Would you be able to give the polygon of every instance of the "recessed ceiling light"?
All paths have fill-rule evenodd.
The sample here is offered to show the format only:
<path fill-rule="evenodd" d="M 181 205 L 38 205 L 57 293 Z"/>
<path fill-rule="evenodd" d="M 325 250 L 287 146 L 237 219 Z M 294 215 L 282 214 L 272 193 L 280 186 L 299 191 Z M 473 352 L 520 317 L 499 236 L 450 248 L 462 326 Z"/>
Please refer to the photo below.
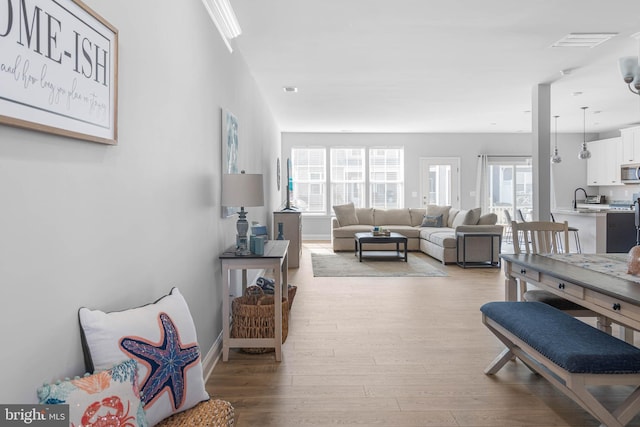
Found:
<path fill-rule="evenodd" d="M 616 36 L 619 33 L 570 33 L 550 46 L 553 47 L 562 47 L 566 48 L 577 47 L 581 47 L 592 48 Z"/>
<path fill-rule="evenodd" d="M 287 86 L 283 87 L 284 92 L 290 93 L 294 93 L 298 92 L 298 88 L 293 86 Z"/>

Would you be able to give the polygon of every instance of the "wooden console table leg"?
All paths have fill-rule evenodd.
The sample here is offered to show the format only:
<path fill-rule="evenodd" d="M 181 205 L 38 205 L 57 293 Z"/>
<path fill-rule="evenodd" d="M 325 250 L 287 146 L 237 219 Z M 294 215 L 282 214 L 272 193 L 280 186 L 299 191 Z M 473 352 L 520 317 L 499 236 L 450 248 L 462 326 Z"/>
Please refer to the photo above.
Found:
<path fill-rule="evenodd" d="M 230 298 L 229 294 L 230 290 L 229 285 L 229 277 L 230 271 L 227 265 L 223 263 L 222 268 L 222 274 L 223 278 L 222 289 L 223 299 L 222 303 L 223 329 L 223 339 L 222 358 L 223 362 L 227 362 L 229 357 L 230 322 L 229 317 L 230 319 Z"/>

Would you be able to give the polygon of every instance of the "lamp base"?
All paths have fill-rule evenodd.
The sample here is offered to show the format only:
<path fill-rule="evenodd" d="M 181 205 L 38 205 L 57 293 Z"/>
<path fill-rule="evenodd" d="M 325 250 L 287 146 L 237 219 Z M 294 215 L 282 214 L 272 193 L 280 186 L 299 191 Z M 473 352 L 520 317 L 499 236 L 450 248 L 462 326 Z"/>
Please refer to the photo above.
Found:
<path fill-rule="evenodd" d="M 242 209 L 238 212 L 239 216 L 236 226 L 237 228 L 236 249 L 235 254 L 238 256 L 246 256 L 251 254 L 248 243 L 247 230 L 248 232 L 248 222 L 246 219 L 247 210 L 246 212 L 243 207 L 240 208 Z"/>

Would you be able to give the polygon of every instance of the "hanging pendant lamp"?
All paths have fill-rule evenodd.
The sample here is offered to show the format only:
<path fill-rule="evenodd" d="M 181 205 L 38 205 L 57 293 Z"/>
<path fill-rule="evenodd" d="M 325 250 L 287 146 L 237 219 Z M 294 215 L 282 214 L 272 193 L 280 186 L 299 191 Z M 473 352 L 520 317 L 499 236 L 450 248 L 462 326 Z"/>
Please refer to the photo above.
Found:
<path fill-rule="evenodd" d="M 551 158 L 551 162 L 555 164 L 561 163 L 562 159 L 560 155 L 559 157 L 557 143 L 557 134 L 558 136 L 557 129 L 557 120 L 559 116 L 555 115 L 557 116 L 554 116 L 555 122 L 555 135 L 554 152 L 553 156 Z"/>
<path fill-rule="evenodd" d="M 581 145 L 581 150 L 578 154 L 578 158 L 584 160 L 588 159 L 592 156 L 590 152 L 587 148 L 586 141 L 586 109 L 589 107 L 581 107 L 583 110 L 583 141 Z"/>

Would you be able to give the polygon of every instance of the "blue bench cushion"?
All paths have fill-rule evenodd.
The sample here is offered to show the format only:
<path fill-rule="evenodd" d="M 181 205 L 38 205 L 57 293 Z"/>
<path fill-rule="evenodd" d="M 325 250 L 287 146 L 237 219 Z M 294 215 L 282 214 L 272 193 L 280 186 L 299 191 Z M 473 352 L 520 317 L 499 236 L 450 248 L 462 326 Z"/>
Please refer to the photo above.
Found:
<path fill-rule="evenodd" d="M 609 374 L 617 374 L 640 373 L 640 349 L 616 338 L 546 304 L 537 302 L 491 302 L 484 304 L 481 308 L 482 313 L 502 326 L 550 360 L 570 373 Z"/>

